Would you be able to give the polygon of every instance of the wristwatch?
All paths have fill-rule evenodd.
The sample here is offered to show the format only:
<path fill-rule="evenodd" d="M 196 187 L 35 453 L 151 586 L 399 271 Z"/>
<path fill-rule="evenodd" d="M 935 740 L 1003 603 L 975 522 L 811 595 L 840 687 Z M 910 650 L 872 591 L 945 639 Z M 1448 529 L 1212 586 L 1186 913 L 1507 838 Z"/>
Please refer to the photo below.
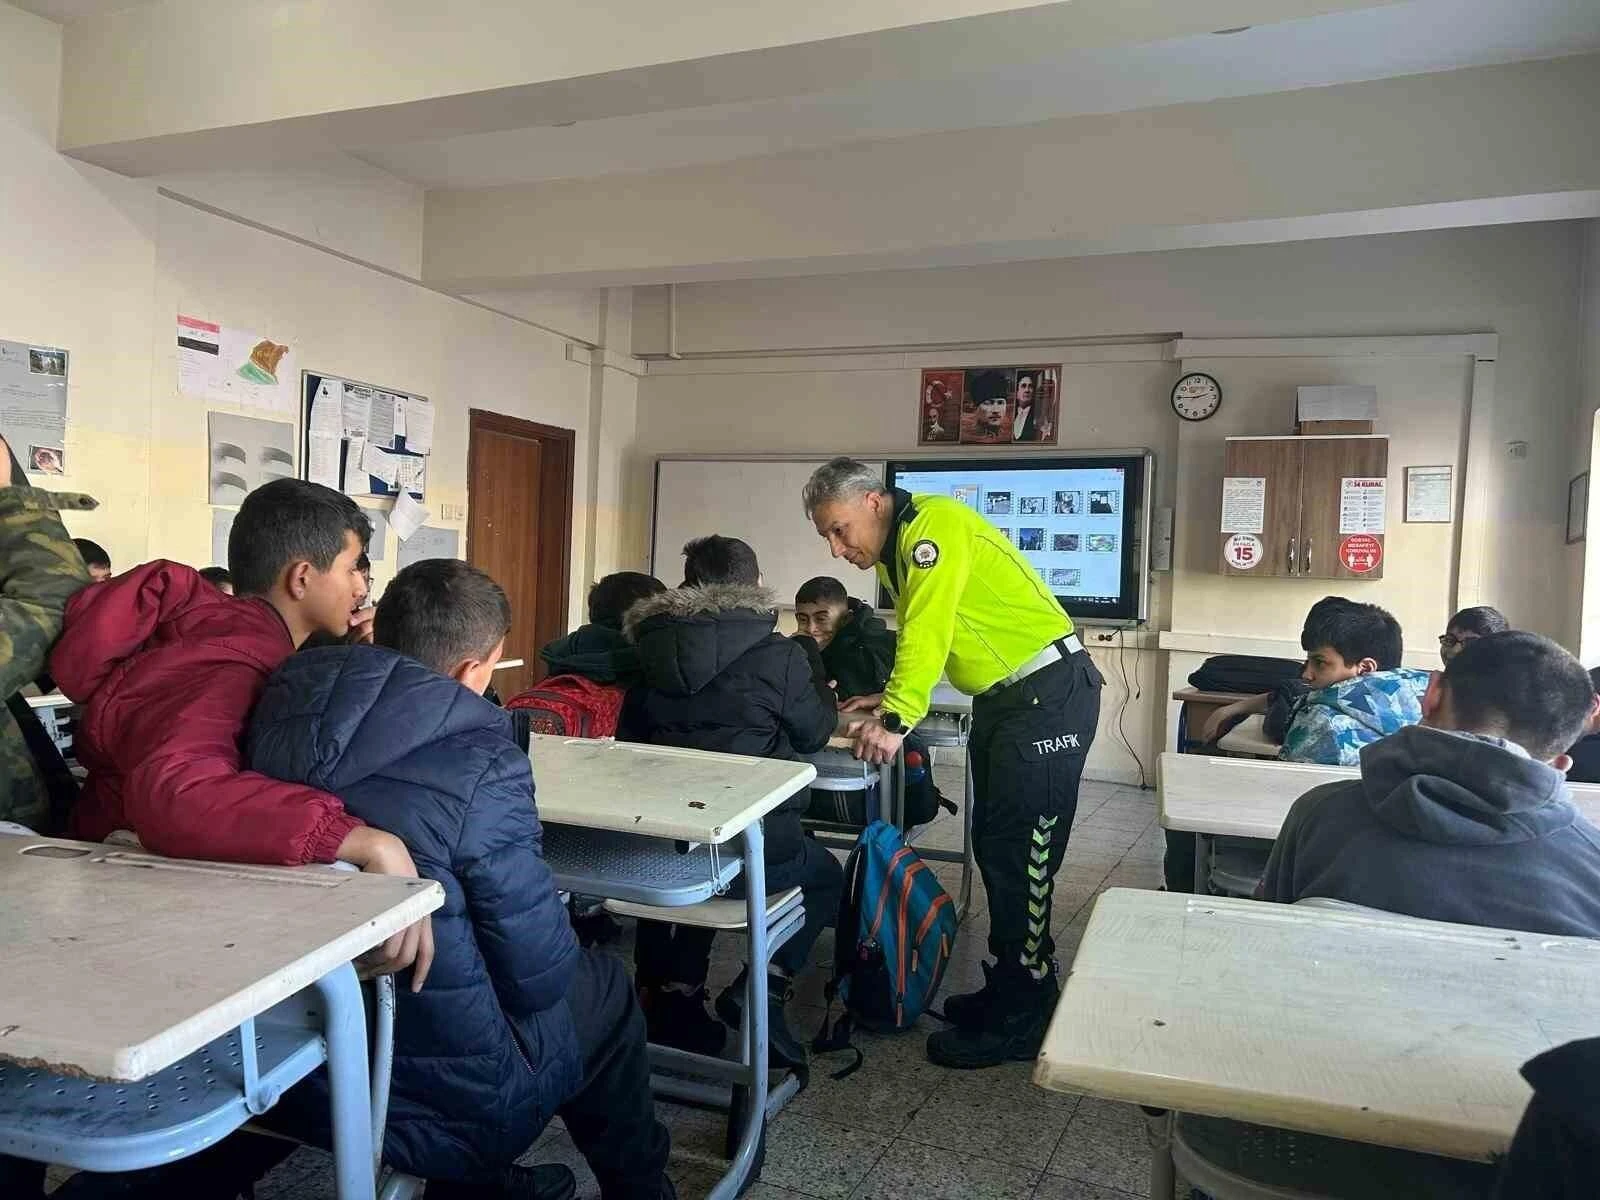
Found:
<path fill-rule="evenodd" d="M 881 714 L 881 722 L 887 731 L 898 734 L 904 731 L 904 723 L 899 715 L 891 711 L 886 711 Z"/>

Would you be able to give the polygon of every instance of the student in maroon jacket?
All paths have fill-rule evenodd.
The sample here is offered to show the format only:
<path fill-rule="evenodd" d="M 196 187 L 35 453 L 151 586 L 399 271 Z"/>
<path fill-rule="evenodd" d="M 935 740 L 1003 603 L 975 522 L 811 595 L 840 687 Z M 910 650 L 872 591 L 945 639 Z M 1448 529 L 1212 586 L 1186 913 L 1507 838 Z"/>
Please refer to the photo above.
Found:
<path fill-rule="evenodd" d="M 282 782 L 242 768 L 241 745 L 249 717 L 272 672 L 313 632 L 345 634 L 354 606 L 366 590 L 356 567 L 370 533 L 370 523 L 355 503 L 340 493 L 303 481 L 279 478 L 246 497 L 230 534 L 229 563 L 237 594 L 226 596 L 185 565 L 159 560 L 77 594 L 68 605 L 64 631 L 51 658 L 51 672 L 64 693 L 83 707 L 74 749 L 89 775 L 72 820 L 75 836 L 100 841 L 119 829 L 132 831 L 149 850 L 169 856 L 271 864 L 347 861 L 367 871 L 414 876 L 417 871 L 402 841 L 349 815 L 337 797 L 307 786 Z M 413 966 L 412 987 L 419 990 L 432 957 L 431 933 L 426 920 L 385 943 L 380 970 Z"/>

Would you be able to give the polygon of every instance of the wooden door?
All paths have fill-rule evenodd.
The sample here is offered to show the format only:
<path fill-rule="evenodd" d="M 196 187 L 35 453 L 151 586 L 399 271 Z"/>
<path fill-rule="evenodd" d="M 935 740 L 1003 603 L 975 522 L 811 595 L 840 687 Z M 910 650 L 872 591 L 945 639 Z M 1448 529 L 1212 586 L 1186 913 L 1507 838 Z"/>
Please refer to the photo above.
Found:
<path fill-rule="evenodd" d="M 1301 483 L 1302 438 L 1229 438 L 1226 443 L 1224 476 L 1230 479 L 1264 479 L 1265 487 L 1263 519 L 1259 533 L 1219 534 L 1222 574 L 1241 577 L 1281 577 L 1295 574 L 1298 566 Z M 1246 540 L 1253 536 L 1259 547 Z M 1255 559 L 1255 565 L 1244 565 Z"/>
<path fill-rule="evenodd" d="M 507 700 L 545 675 L 538 649 L 567 631 L 575 432 L 473 409 L 470 414 L 467 560 L 490 575 L 505 589 L 512 607 L 513 628 L 505 643 L 505 659 L 522 659 L 525 666 L 497 671 L 493 686 Z"/>
<path fill-rule="evenodd" d="M 1305 438 L 1302 492 L 1300 575 L 1307 578 L 1374 580 L 1383 578 L 1385 509 L 1388 487 L 1364 489 L 1353 481 L 1387 479 L 1388 441 L 1387 437 L 1351 437 Z M 1362 500 L 1371 497 L 1364 517 Z M 1352 487 L 1346 490 L 1345 481 L 1352 480 Z"/>

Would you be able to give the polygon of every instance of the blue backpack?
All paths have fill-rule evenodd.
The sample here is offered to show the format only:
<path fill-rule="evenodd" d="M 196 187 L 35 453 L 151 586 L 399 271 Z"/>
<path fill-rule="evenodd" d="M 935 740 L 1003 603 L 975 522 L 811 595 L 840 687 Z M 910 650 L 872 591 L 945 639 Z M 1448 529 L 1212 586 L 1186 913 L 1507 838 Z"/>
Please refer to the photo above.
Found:
<path fill-rule="evenodd" d="M 958 926 L 955 905 L 926 863 L 904 842 L 900 831 L 885 821 L 875 821 L 863 831 L 845 866 L 845 885 L 837 921 L 834 977 L 827 989 L 830 1010 L 812 1047 L 819 1052 L 849 1049 L 856 1055 L 853 1063 L 833 1076 L 839 1080 L 859 1069 L 863 1055 L 849 1041 L 854 1023 L 878 1032 L 908 1030 L 934 1000 L 953 947 Z M 829 1031 L 833 999 L 840 998 L 846 1011 Z"/>

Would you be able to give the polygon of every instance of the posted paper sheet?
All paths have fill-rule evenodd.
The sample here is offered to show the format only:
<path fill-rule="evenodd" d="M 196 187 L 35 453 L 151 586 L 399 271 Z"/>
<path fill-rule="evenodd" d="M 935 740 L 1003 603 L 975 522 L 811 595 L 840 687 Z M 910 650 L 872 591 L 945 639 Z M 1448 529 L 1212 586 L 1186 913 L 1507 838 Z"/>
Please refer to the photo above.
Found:
<path fill-rule="evenodd" d="M 257 334 L 180 314 L 176 323 L 178 382 L 180 392 L 202 400 L 247 406 L 291 417 L 298 412 L 299 368 L 291 345 Z"/>
<path fill-rule="evenodd" d="M 1266 477 L 1224 477 L 1223 484 L 1222 519 L 1220 532 L 1258 534 L 1264 531 Z"/>
<path fill-rule="evenodd" d="M 345 383 L 342 390 L 342 411 L 343 435 L 347 438 L 365 440 L 370 423 L 373 397 L 373 390 L 366 386 Z"/>
<path fill-rule="evenodd" d="M 407 492 L 401 492 L 396 500 L 390 514 L 389 521 L 402 545 L 402 565 L 404 565 L 404 545 L 417 531 L 429 515 L 428 510 Z"/>
<path fill-rule="evenodd" d="M 63 349 L 0 340 L 0 431 L 28 473 L 59 476 L 66 472 L 65 436 L 67 413 L 68 352 Z"/>
<path fill-rule="evenodd" d="M 228 544 L 231 531 L 237 514 L 235 510 L 212 508 L 211 565 L 226 567 L 228 562 Z"/>
<path fill-rule="evenodd" d="M 208 459 L 208 497 L 211 504 L 237 504 L 256 488 L 273 479 L 294 477 L 295 471 L 295 428 L 293 424 L 213 411 L 207 414 L 209 436 Z"/>
<path fill-rule="evenodd" d="M 1341 535 L 1361 533 L 1370 534 L 1384 534 L 1386 526 L 1386 478 L 1346 477 L 1341 480 L 1339 529 Z"/>
<path fill-rule="evenodd" d="M 361 466 L 365 451 L 365 440 L 360 437 L 353 437 L 348 440 L 346 447 L 343 489 L 348 496 L 364 496 L 372 493 L 369 477 Z"/>
<path fill-rule="evenodd" d="M 369 448 L 375 447 L 390 450 L 394 449 L 397 430 L 397 414 L 403 410 L 403 402 L 391 393 L 375 391 L 372 396 L 368 426 L 365 432 Z"/>
<path fill-rule="evenodd" d="M 1448 523 L 1452 516 L 1453 490 L 1453 467 L 1449 465 L 1406 468 L 1405 522 Z"/>
<path fill-rule="evenodd" d="M 389 526 L 388 514 L 376 509 L 363 507 L 362 511 L 371 523 L 372 529 L 368 553 L 371 561 L 385 561 L 387 537 Z"/>
<path fill-rule="evenodd" d="M 403 569 L 412 563 L 430 559 L 459 557 L 459 530 L 422 526 L 416 530 L 411 537 L 401 543 L 397 557 L 398 568 Z"/>
<path fill-rule="evenodd" d="M 419 397 L 406 397 L 405 402 L 405 433 L 407 450 L 425 455 L 432 451 L 434 424 L 434 408 L 430 401 Z"/>
<path fill-rule="evenodd" d="M 399 456 L 369 441 L 365 444 L 361 461 L 361 468 L 368 475 L 378 479 L 391 488 L 397 483 L 399 468 Z"/>
<path fill-rule="evenodd" d="M 407 455 L 398 455 L 397 459 L 399 464 L 398 487 L 401 491 L 412 493 L 419 497 L 425 496 L 425 484 L 427 459 L 421 456 Z"/>
<path fill-rule="evenodd" d="M 337 490 L 342 488 L 341 465 L 342 439 L 313 431 L 308 438 L 307 477 L 309 481 Z"/>

